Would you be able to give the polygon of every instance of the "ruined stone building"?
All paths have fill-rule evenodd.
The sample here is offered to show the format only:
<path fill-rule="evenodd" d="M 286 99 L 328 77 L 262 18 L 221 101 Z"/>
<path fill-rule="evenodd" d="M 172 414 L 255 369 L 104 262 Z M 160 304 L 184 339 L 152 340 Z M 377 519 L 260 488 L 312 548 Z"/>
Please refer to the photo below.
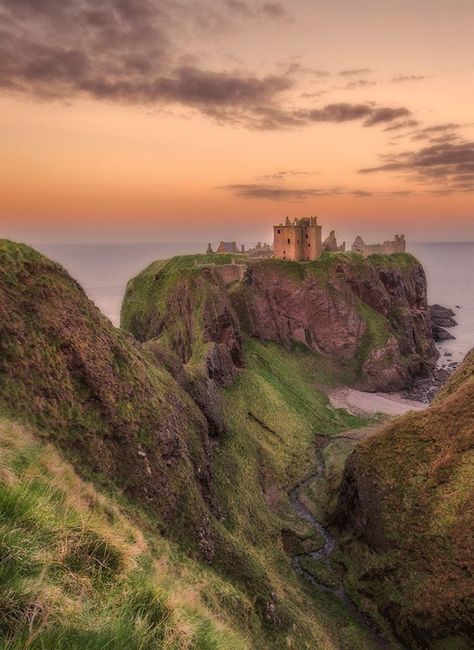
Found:
<path fill-rule="evenodd" d="M 216 250 L 216 253 L 239 253 L 239 250 L 236 242 L 235 241 L 231 242 L 227 242 L 221 241 L 219 245 Z"/>
<path fill-rule="evenodd" d="M 334 229 L 332 230 L 328 236 L 324 241 L 322 245 L 322 250 L 332 252 L 345 252 L 345 242 L 339 245 L 338 245 Z"/>
<path fill-rule="evenodd" d="M 405 252 L 406 248 L 406 241 L 403 234 L 397 235 L 396 233 L 394 241 L 386 241 L 381 244 L 366 244 L 361 236 L 357 236 L 352 246 L 352 251 L 361 253 L 364 255 L 368 255 L 376 253 L 383 254 L 389 254 Z"/>
<path fill-rule="evenodd" d="M 297 219 L 297 218 L 292 221 L 287 217 L 284 224 L 274 226 L 274 243 L 273 248 L 275 257 L 280 259 L 296 261 L 313 260 L 317 259 L 321 255 L 322 247 L 322 228 L 317 223 L 317 218 L 313 217 Z"/>

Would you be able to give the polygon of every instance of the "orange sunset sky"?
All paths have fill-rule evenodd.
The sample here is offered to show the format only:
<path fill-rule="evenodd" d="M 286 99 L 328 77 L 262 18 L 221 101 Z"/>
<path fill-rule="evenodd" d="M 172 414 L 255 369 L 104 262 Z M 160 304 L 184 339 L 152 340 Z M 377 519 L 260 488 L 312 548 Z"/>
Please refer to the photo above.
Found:
<path fill-rule="evenodd" d="M 70 241 L 213 241 L 223 238 L 249 241 L 270 239 L 271 225 L 285 216 L 318 215 L 325 231 L 335 228 L 343 239 L 360 233 L 369 240 L 402 232 L 417 241 L 474 239 L 474 2 L 470 0 L 300 0 L 276 2 L 229 0 L 175 1 L 135 0 L 0 0 L 0 236 L 35 242 Z"/>

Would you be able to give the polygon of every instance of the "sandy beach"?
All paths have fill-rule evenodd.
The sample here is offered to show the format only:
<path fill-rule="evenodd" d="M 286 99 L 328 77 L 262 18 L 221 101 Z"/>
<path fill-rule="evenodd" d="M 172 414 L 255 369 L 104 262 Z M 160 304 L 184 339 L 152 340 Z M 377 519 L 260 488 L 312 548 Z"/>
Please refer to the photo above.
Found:
<path fill-rule="evenodd" d="M 422 403 L 407 399 L 395 393 L 369 393 L 360 391 L 347 387 L 341 387 L 327 391 L 331 405 L 336 408 L 344 408 L 352 414 L 363 416 L 368 414 L 372 415 L 378 413 L 394 416 L 401 415 L 409 411 L 419 411 L 425 409 L 427 405 Z"/>

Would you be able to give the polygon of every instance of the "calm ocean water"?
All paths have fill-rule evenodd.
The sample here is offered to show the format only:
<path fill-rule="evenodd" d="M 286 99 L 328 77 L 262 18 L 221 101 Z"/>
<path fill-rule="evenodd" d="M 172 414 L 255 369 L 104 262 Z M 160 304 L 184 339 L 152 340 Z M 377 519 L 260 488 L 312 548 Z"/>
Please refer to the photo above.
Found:
<path fill-rule="evenodd" d="M 36 246 L 39 250 L 60 263 L 80 282 L 88 295 L 111 321 L 118 326 L 120 319 L 120 308 L 127 281 L 154 260 L 167 258 L 174 255 L 204 252 L 207 244 L 193 243 L 141 244 L 54 244 Z M 408 248 L 423 263 L 428 279 L 429 300 L 454 309 L 458 326 L 450 331 L 456 336 L 455 340 L 442 343 L 439 347 L 442 353 L 441 362 L 445 358 L 444 353 L 452 354 L 452 360 L 459 362 L 474 344 L 474 242 L 462 243 L 422 243 L 410 244 Z"/>

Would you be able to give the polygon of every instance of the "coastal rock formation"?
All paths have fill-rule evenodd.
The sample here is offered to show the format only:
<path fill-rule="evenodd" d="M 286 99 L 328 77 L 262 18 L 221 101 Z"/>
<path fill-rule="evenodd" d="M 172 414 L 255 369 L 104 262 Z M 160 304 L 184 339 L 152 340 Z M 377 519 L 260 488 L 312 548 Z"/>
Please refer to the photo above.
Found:
<path fill-rule="evenodd" d="M 303 343 L 315 351 L 333 357 L 352 374 L 352 383 L 365 390 L 397 390 L 411 384 L 413 377 L 428 376 L 438 356 L 431 334 L 426 297 L 426 278 L 421 264 L 410 255 L 373 256 L 365 260 L 351 254 L 329 255 L 310 265 L 290 264 L 272 260 L 252 265 L 249 281 L 232 288 L 232 301 L 244 328 L 250 334 L 262 340 L 273 340 L 288 346 L 293 340 Z"/>
<path fill-rule="evenodd" d="M 138 276 L 128 283 L 122 313 L 122 325 L 141 342 L 153 342 L 153 353 L 169 370 L 185 390 L 191 394 L 206 416 L 212 434 L 216 435 L 223 432 L 222 410 L 217 388 L 231 384 L 238 369 L 244 366 L 240 325 L 225 288 L 225 266 L 231 271 L 235 266 L 233 257 L 217 254 L 219 265 L 205 264 L 194 264 L 195 258 L 189 257 L 175 258 L 166 262 L 153 263 Z M 170 354 L 175 360 L 170 363 Z"/>
<path fill-rule="evenodd" d="M 394 391 L 411 385 L 414 378 L 428 377 L 438 355 L 432 337 L 426 298 L 426 280 L 422 266 L 412 256 L 405 254 L 364 258 L 355 254 L 326 253 L 311 264 L 291 263 L 274 259 L 249 262 L 241 281 L 225 284 L 221 268 L 226 264 L 232 269 L 233 256 L 214 256 L 221 262 L 217 267 L 210 263 L 209 256 L 189 256 L 153 264 L 128 284 L 122 314 L 122 325 L 141 341 L 157 340 L 174 354 L 184 366 L 186 377 L 200 375 L 201 394 L 204 380 L 230 386 L 236 371 L 244 366 L 241 330 L 263 341 L 275 341 L 288 347 L 294 342 L 300 342 L 316 352 L 333 358 L 345 373 L 345 380 L 365 390 Z M 211 419 L 213 431 L 222 431 L 221 423 Z M 215 391 L 211 388 L 208 401 L 213 404 Z M 199 365 L 196 360 L 200 354 L 204 362 Z"/>
<path fill-rule="evenodd" d="M 362 443 L 349 458 L 345 469 L 336 517 L 339 526 L 352 533 L 352 541 L 346 541 L 344 553 L 352 571 L 351 583 L 354 588 L 375 601 L 381 613 L 389 618 L 398 637 L 410 648 L 422 648 L 443 647 L 467 648 L 474 631 L 474 556 L 471 537 L 474 526 L 474 349 L 454 374 L 431 406 L 426 411 L 408 414 L 386 425 L 379 434 Z"/>
<path fill-rule="evenodd" d="M 455 338 L 451 333 L 446 330 L 446 328 L 456 327 L 457 323 L 453 317 L 455 316 L 455 312 L 451 309 L 442 306 L 437 304 L 429 306 L 430 318 L 432 333 L 435 340 L 438 341 L 446 340 Z"/>

